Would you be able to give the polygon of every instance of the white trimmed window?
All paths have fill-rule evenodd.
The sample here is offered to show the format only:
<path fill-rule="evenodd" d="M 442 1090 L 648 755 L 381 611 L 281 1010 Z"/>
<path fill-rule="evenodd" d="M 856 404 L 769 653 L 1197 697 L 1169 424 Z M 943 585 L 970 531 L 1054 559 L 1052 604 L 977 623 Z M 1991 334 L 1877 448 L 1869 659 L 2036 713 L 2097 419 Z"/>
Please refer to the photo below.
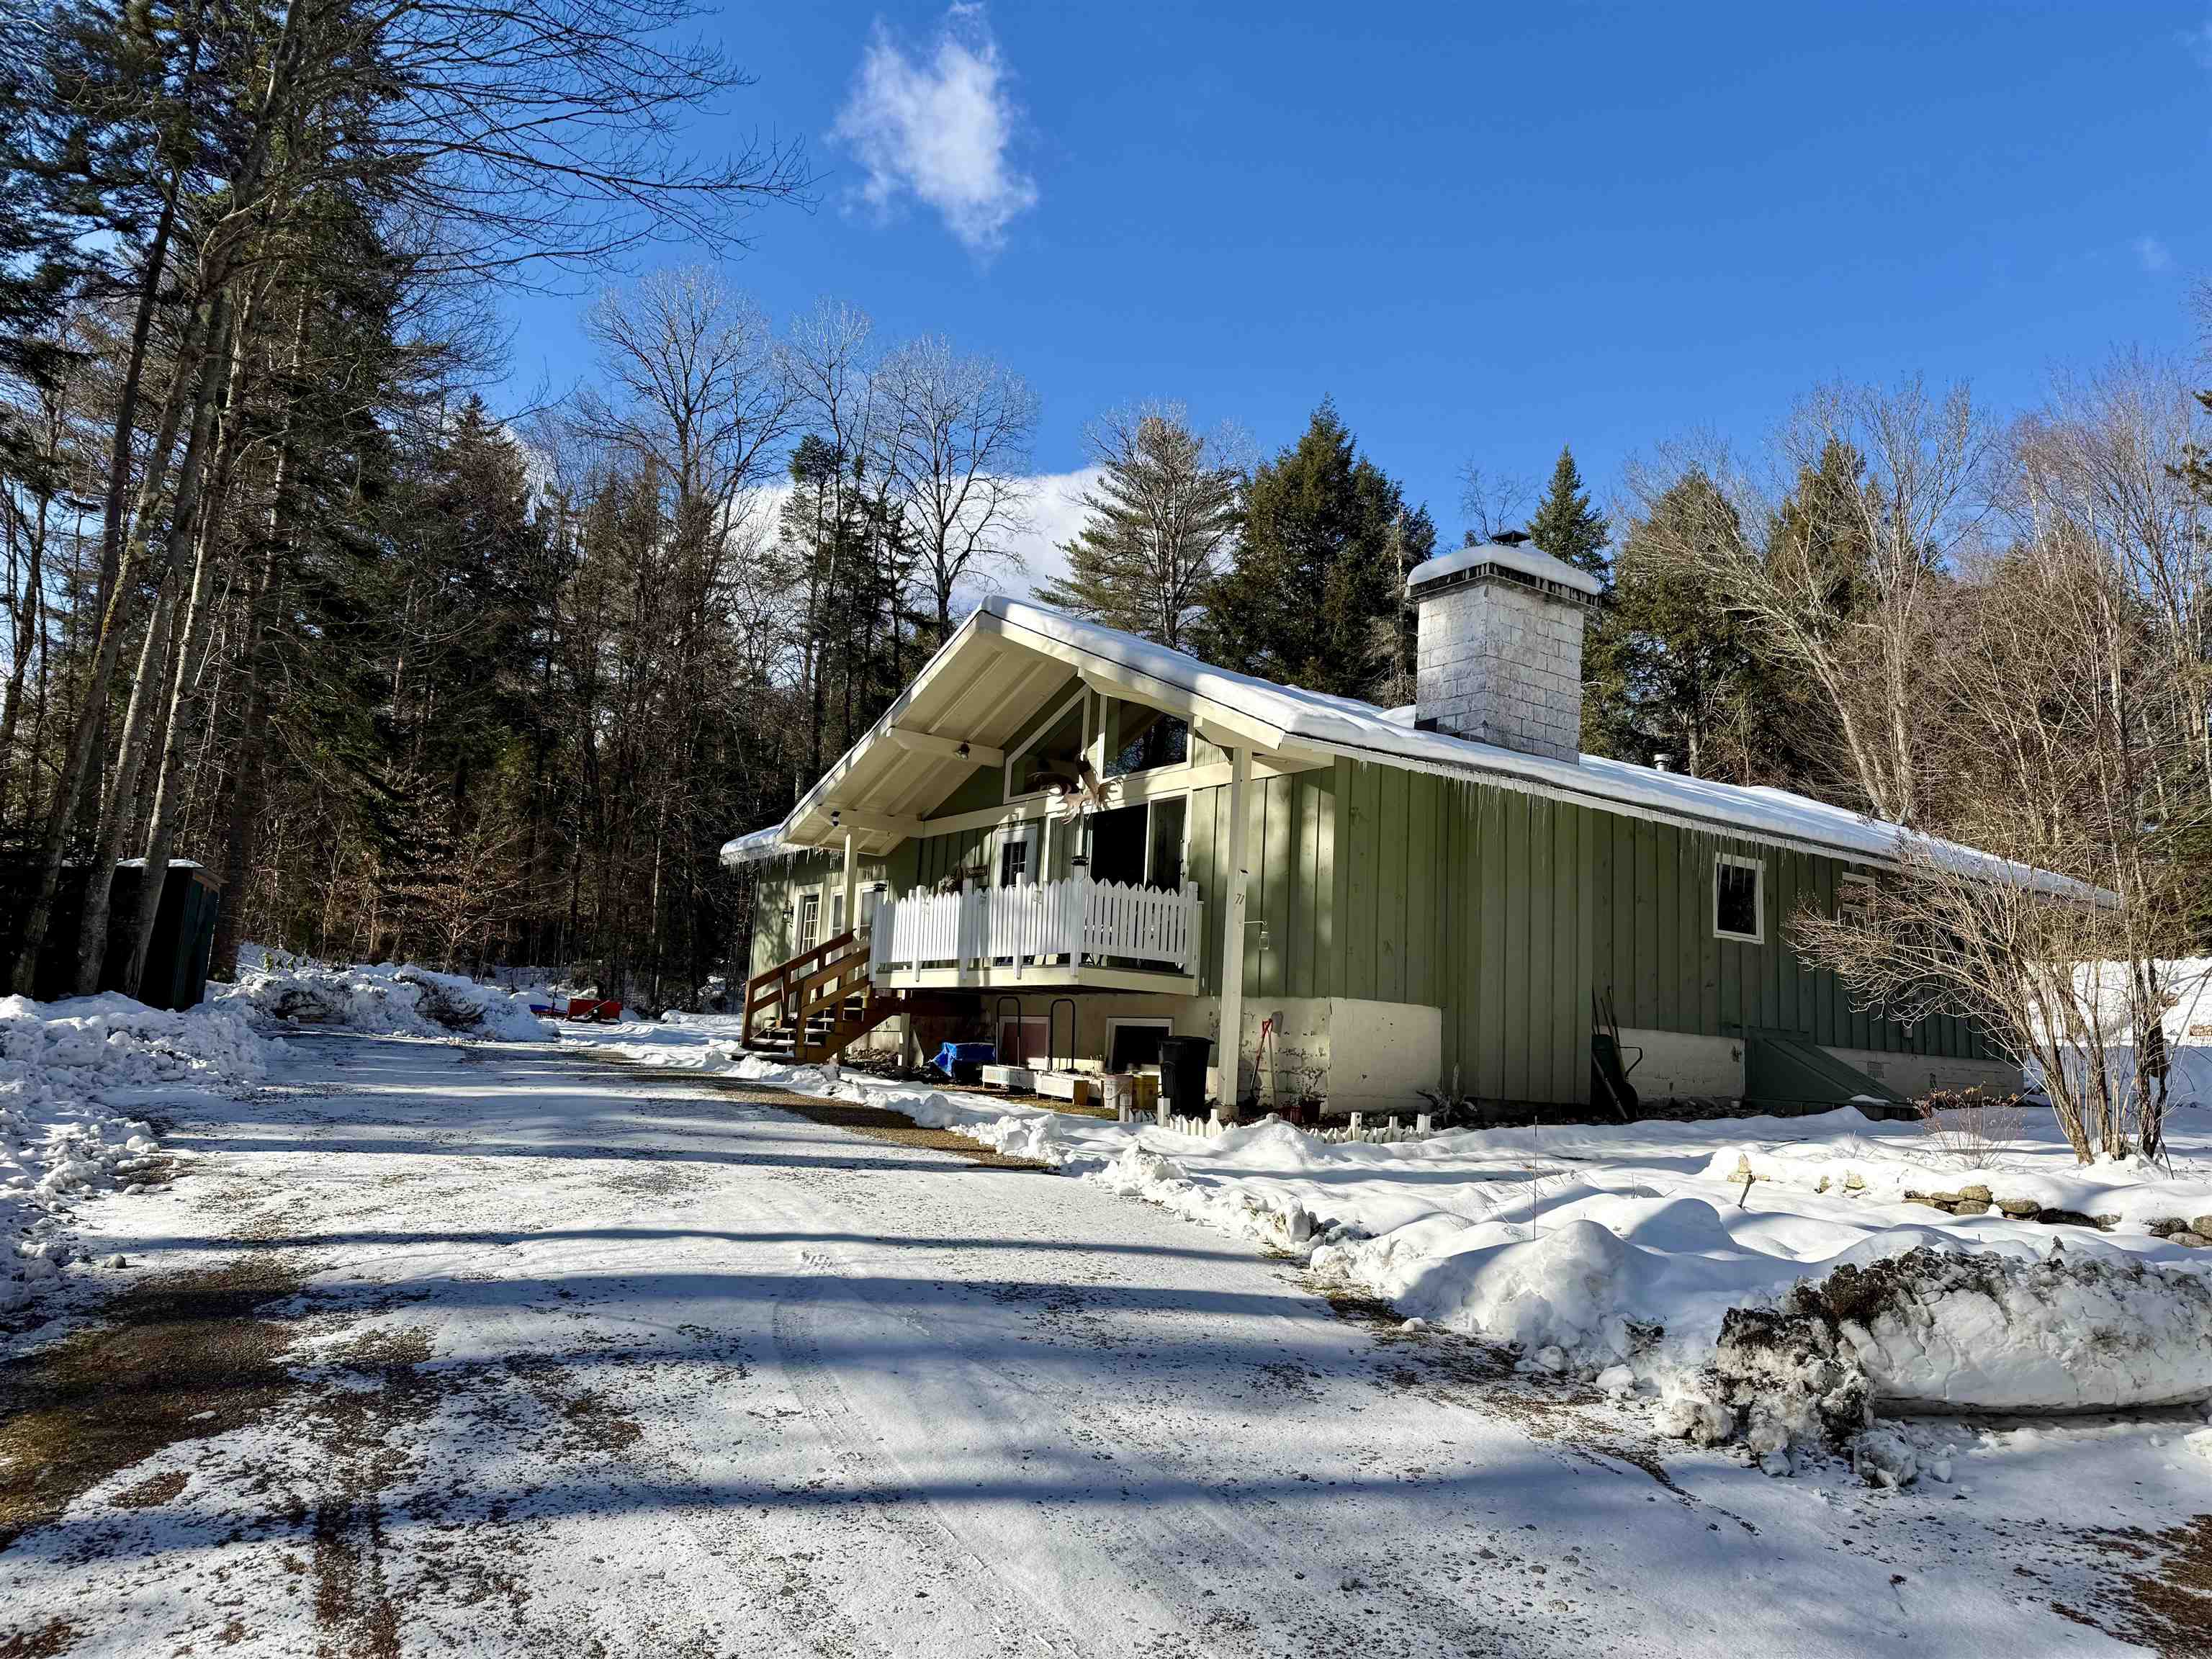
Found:
<path fill-rule="evenodd" d="M 1725 853 L 1716 855 L 1713 921 L 1715 936 L 1720 939 L 1753 944 L 1764 943 L 1764 862 L 1760 860 Z"/>

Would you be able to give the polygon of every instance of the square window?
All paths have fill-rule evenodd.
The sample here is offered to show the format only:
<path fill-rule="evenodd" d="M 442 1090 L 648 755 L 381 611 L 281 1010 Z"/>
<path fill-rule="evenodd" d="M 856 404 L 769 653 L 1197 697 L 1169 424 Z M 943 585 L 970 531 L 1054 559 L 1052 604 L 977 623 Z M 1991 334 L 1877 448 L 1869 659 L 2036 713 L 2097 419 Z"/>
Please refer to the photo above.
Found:
<path fill-rule="evenodd" d="M 1845 873 L 1840 878 L 1838 888 L 1838 920 L 1852 926 L 1865 927 L 1872 921 L 1875 884 L 1871 877 Z"/>
<path fill-rule="evenodd" d="M 1717 937 L 1753 943 L 1763 943 L 1762 901 L 1763 863 L 1759 860 L 1720 854 L 1716 861 L 1714 929 Z"/>

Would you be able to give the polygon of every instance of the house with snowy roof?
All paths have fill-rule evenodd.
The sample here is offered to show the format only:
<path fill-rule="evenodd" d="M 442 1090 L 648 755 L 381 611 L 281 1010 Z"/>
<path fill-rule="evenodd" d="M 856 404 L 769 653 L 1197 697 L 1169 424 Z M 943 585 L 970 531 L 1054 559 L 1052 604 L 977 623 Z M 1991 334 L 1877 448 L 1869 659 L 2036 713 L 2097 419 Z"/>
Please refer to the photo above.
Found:
<path fill-rule="evenodd" d="M 1419 1108 L 1430 1090 L 1501 1109 L 1607 1107 L 1624 1073 L 1640 1095 L 1818 1104 L 2016 1079 L 1981 1031 L 1956 1018 L 1903 1024 L 1854 1006 L 1838 981 L 1796 959 L 1787 923 L 1804 906 L 1832 915 L 1900 857 L 1903 830 L 1786 791 L 1738 787 L 1579 754 L 1582 643 L 1594 579 L 1528 545 L 1494 542 L 1431 558 L 1409 577 L 1418 615 L 1417 702 L 1395 710 L 1266 682 L 1025 601 L 993 597 L 963 622 L 886 712 L 778 823 L 729 842 L 723 860 L 758 867 L 746 1036 L 818 1060 L 862 1044 L 981 1031 L 1004 1059 L 1060 1070 L 1143 1068 L 1170 1035 L 1213 1038 L 1211 1097 L 1264 1109 L 1317 1103 L 1329 1112 Z"/>

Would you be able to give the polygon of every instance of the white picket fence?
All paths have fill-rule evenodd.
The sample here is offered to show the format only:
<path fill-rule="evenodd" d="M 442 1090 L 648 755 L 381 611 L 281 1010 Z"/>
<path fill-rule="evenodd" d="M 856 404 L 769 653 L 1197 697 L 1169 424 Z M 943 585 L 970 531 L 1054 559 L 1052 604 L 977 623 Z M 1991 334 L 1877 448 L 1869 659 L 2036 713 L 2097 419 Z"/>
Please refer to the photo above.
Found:
<path fill-rule="evenodd" d="M 903 968 L 966 967 L 1006 962 L 1022 967 L 1048 958 L 1066 962 L 1106 959 L 1165 964 L 1183 972 L 1194 972 L 1200 948 L 1202 907 L 1195 884 L 1165 890 L 1078 878 L 939 894 L 919 888 L 902 899 L 881 896 L 870 916 L 872 967 L 878 974 Z"/>
<path fill-rule="evenodd" d="M 1352 1114 L 1349 1122 L 1316 1128 L 1302 1128 L 1299 1132 L 1325 1144 L 1357 1143 L 1382 1145 L 1425 1140 L 1435 1134 L 1431 1115 L 1419 1114 L 1410 1126 L 1403 1125 L 1400 1118 L 1393 1115 L 1385 1123 L 1368 1124 L 1360 1114 Z M 1125 1106 L 1118 1115 L 1123 1123 L 1154 1121 L 1161 1127 L 1194 1138 L 1218 1139 L 1226 1129 L 1218 1115 L 1202 1119 L 1172 1114 L 1164 1104 L 1152 1119 Z"/>

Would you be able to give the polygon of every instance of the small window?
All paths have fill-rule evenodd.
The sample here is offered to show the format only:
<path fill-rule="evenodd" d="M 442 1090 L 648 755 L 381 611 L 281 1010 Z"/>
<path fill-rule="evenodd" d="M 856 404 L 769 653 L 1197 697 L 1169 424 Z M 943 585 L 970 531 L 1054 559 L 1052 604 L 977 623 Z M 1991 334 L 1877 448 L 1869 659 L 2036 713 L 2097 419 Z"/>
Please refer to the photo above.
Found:
<path fill-rule="evenodd" d="M 1763 861 L 1723 854 L 1717 856 L 1716 865 L 1714 929 L 1717 937 L 1752 943 L 1763 943 Z"/>
<path fill-rule="evenodd" d="M 1115 1018 L 1108 1019 L 1108 1070 L 1117 1073 L 1129 1072 L 1142 1066 L 1157 1066 L 1160 1062 L 1161 1042 L 1170 1034 L 1170 1021 L 1165 1018 Z"/>
<path fill-rule="evenodd" d="M 819 938 L 820 896 L 818 892 L 810 891 L 800 895 L 798 903 L 796 954 L 804 955 L 812 951 Z"/>
<path fill-rule="evenodd" d="M 1875 881 L 1870 876 L 1847 873 L 1840 877 L 1838 890 L 1837 919 L 1847 925 L 1863 927 L 1872 921 Z"/>
<path fill-rule="evenodd" d="M 1028 845 L 1026 839 L 1011 836 L 1000 847 L 998 884 L 1001 887 L 1011 887 L 1021 884 L 1027 876 Z"/>

